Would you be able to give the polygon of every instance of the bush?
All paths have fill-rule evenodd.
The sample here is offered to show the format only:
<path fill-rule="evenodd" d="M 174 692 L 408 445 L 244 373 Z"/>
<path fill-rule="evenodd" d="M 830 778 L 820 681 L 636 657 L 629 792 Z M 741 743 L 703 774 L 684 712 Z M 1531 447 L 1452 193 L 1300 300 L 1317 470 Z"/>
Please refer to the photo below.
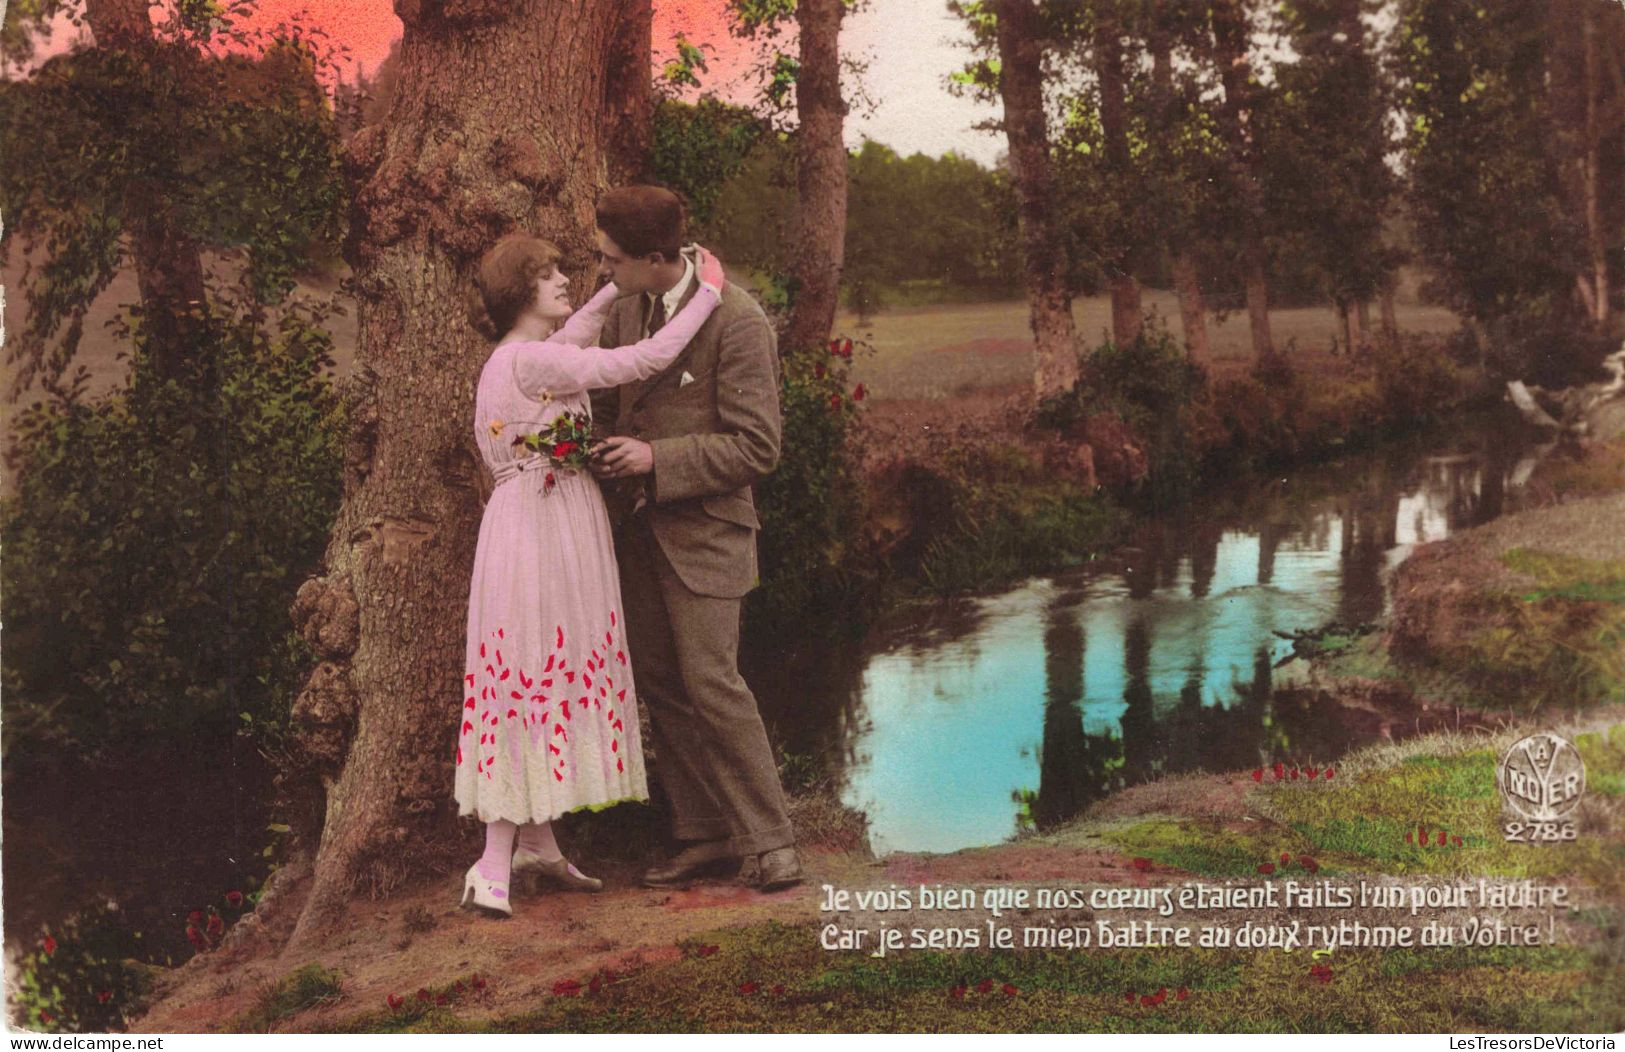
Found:
<path fill-rule="evenodd" d="M 755 487 L 762 524 L 759 545 L 761 587 L 751 595 L 751 613 L 769 626 L 838 626 L 861 624 L 869 605 L 877 602 L 873 567 L 864 556 L 867 549 L 859 435 L 859 404 L 864 396 L 863 388 L 850 385 L 849 368 L 852 340 L 836 340 L 831 351 L 807 351 L 786 357 L 781 392 L 783 439 L 779 468 Z"/>
<path fill-rule="evenodd" d="M 1039 409 L 1036 424 L 1076 437 L 1086 437 L 1089 420 L 1110 414 L 1122 420 L 1145 447 L 1150 465 L 1146 478 L 1153 501 L 1186 492 L 1194 477 L 1195 463 L 1186 433 L 1188 407 L 1206 388 L 1206 376 L 1167 329 L 1148 320 L 1134 342 L 1122 346 L 1107 340 L 1081 361 L 1080 379 L 1071 391 L 1045 399 Z"/>
<path fill-rule="evenodd" d="M 17 960 L 17 988 L 13 1000 L 14 1021 L 31 1028 L 54 1032 L 107 1032 L 122 1029 L 128 1016 L 135 1014 L 146 985 L 143 970 L 127 962 L 139 945 L 129 923 L 116 907 L 106 906 L 80 912 L 44 934 L 31 949 Z"/>
<path fill-rule="evenodd" d="M 170 744 L 209 741 L 242 720 L 273 733 L 280 727 L 306 665 L 303 644 L 292 634 L 287 614 L 295 589 L 320 558 L 340 493 L 339 407 L 327 377 L 330 345 L 321 310 L 292 305 L 269 321 L 249 297 L 221 296 L 204 308 L 203 341 L 183 378 L 158 380 L 146 358 L 137 316 L 128 387 L 88 406 L 73 393 L 30 410 L 18 424 L 19 491 L 3 505 L 5 623 L 10 637 L 4 672 L 6 757 L 64 744 L 90 754 L 111 744 L 162 738 Z"/>

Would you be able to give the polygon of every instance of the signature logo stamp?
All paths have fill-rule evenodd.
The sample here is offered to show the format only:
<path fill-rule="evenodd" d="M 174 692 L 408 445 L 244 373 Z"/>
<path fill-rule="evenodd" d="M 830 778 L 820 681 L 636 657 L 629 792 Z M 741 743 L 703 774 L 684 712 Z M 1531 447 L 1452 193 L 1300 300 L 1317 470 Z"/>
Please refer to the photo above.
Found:
<path fill-rule="evenodd" d="M 1575 746 L 1562 736 L 1548 732 L 1540 732 L 1524 738 L 1512 745 L 1502 757 L 1496 772 L 1497 787 L 1505 805 L 1517 818 L 1504 824 L 1502 833 L 1507 841 L 1538 843 L 1576 840 L 1577 830 L 1571 816 L 1585 791 L 1585 769 L 1583 760 Z"/>

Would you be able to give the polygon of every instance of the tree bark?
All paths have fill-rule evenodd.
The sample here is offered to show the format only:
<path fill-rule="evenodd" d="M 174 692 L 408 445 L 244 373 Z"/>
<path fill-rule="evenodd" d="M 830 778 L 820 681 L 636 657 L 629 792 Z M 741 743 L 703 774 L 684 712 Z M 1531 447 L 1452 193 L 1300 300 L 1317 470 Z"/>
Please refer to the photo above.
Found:
<path fill-rule="evenodd" d="M 1584 204 L 1593 291 L 1590 298 L 1592 320 L 1600 331 L 1606 331 L 1610 312 L 1610 291 L 1607 254 L 1607 239 L 1601 218 L 1599 186 L 1599 146 L 1601 135 L 1599 118 L 1600 64 L 1595 4 L 1585 4 L 1582 13 L 1585 108 L 1582 168 Z"/>
<path fill-rule="evenodd" d="M 320 576 L 302 587 L 293 617 L 321 661 L 294 707 L 294 741 L 325 787 L 325 812 L 309 895 L 292 936 L 297 944 L 331 924 L 356 889 L 386 892 L 423 864 L 447 857 L 453 813 L 451 792 L 468 594 L 484 470 L 471 437 L 474 385 L 489 349 L 462 313 L 473 265 L 496 237 L 518 228 L 553 239 L 569 261 L 591 259 L 594 203 L 607 169 L 600 122 L 607 70 L 618 46 L 615 5 L 583 5 L 566 0 L 395 0 L 404 25 L 399 82 L 386 120 L 356 135 L 346 161 L 355 189 L 347 255 L 356 275 L 359 327 L 358 375 L 347 393 L 350 423 L 344 496 Z"/>
<path fill-rule="evenodd" d="M 843 127 L 846 108 L 840 89 L 839 33 L 844 12 L 844 0 L 798 0 L 796 7 L 800 63 L 796 88 L 798 121 L 796 144 L 798 197 L 794 221 L 792 279 L 795 296 L 780 345 L 786 354 L 822 347 L 833 329 L 838 303 L 844 254 L 848 185 L 848 169 Z"/>
<path fill-rule="evenodd" d="M 609 132 L 605 146 L 609 163 L 609 180 L 614 186 L 648 182 L 652 177 L 651 148 L 653 129 L 654 99 L 652 71 L 653 19 L 651 0 L 617 0 L 615 41 L 605 79 L 604 126 Z"/>
<path fill-rule="evenodd" d="M 1188 351 L 1193 361 L 1205 368 L 1211 367 L 1212 359 L 1205 322 L 1205 306 L 1200 286 L 1197 266 L 1193 253 L 1183 249 L 1173 259 L 1173 274 L 1180 311 L 1183 334 Z"/>
<path fill-rule="evenodd" d="M 1396 294 L 1395 286 L 1396 278 L 1391 273 L 1378 292 L 1383 339 L 1390 346 L 1396 345 L 1399 338 L 1399 330 L 1395 300 Z"/>
<path fill-rule="evenodd" d="M 1204 368 L 1211 368 L 1211 351 L 1205 324 L 1205 303 L 1202 296 L 1197 261 L 1189 242 L 1190 226 L 1187 222 L 1174 225 L 1171 243 L 1173 279 L 1180 310 L 1182 329 L 1187 350 L 1193 361 Z M 1147 43 L 1152 57 L 1152 84 L 1155 100 L 1155 112 L 1161 120 L 1172 121 L 1174 92 L 1170 34 L 1164 17 L 1153 17 Z"/>
<path fill-rule="evenodd" d="M 1001 65 L 1000 86 L 1011 168 L 1019 200 L 1019 222 L 1023 242 L 1031 321 L 1036 345 L 1035 395 L 1039 398 L 1071 389 L 1078 380 L 1076 337 L 1063 241 L 1053 218 L 1053 181 L 1043 96 L 1042 67 L 1043 44 L 1034 0 L 995 0 L 997 46 Z"/>
<path fill-rule="evenodd" d="M 1258 167 L 1257 146 L 1252 127 L 1252 100 L 1251 73 L 1248 55 L 1248 27 L 1241 0 L 1219 0 L 1212 8 L 1212 22 L 1217 61 L 1225 97 L 1223 108 L 1232 161 L 1242 193 L 1241 255 L 1254 354 L 1260 361 L 1274 356 L 1268 307 L 1267 256 L 1262 227 L 1265 216 Z"/>
<path fill-rule="evenodd" d="M 1128 184 L 1130 177 L 1125 105 L 1125 76 L 1120 26 L 1110 12 L 1103 10 L 1095 28 L 1093 46 L 1101 100 L 1100 114 L 1108 169 L 1124 194 L 1137 192 Z M 1132 343 L 1138 338 L 1142 321 L 1141 287 L 1136 277 L 1132 248 L 1126 244 L 1117 246 L 1107 264 L 1112 305 L 1113 341 L 1120 346 Z"/>

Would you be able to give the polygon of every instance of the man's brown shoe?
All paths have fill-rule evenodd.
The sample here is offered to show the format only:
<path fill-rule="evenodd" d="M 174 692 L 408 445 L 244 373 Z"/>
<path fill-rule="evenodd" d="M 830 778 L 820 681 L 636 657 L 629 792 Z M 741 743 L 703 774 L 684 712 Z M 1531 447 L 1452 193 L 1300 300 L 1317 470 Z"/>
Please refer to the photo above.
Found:
<path fill-rule="evenodd" d="M 642 882 L 645 886 L 657 888 L 682 887 L 696 879 L 721 871 L 728 862 L 737 862 L 737 858 L 728 849 L 726 841 L 705 841 L 692 844 L 680 851 L 667 862 L 650 868 L 643 873 Z"/>
<path fill-rule="evenodd" d="M 769 851 L 745 860 L 740 877 L 745 883 L 765 891 L 776 891 L 802 883 L 803 873 L 797 850 L 792 846 Z"/>

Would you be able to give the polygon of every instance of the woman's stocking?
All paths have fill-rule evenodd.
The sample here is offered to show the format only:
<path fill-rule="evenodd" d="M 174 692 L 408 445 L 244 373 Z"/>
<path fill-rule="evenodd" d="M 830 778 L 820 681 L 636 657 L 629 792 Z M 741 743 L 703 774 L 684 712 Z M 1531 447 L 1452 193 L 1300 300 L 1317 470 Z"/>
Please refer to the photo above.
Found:
<path fill-rule="evenodd" d="M 484 853 L 478 861 L 477 866 L 480 873 L 486 880 L 505 884 L 509 882 L 513 849 L 517 827 L 515 823 L 505 820 L 486 822 L 486 843 Z"/>

